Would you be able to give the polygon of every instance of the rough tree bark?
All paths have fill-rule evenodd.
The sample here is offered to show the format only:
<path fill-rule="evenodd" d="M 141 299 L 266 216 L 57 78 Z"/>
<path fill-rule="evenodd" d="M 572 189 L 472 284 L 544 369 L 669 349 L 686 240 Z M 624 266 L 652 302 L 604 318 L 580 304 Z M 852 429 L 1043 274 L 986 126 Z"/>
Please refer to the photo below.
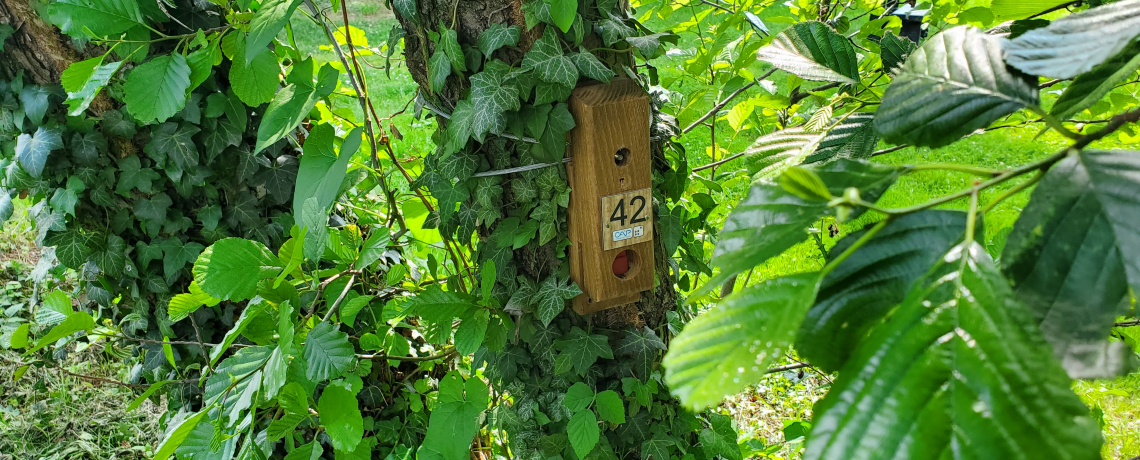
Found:
<path fill-rule="evenodd" d="M 37 85 L 58 83 L 60 75 L 70 64 L 78 59 L 78 53 L 71 47 L 68 39 L 36 15 L 28 0 L 0 0 L 0 25 L 10 25 L 15 31 L 7 40 L 0 55 L 0 70 L 8 80 L 21 70 Z"/>
<path fill-rule="evenodd" d="M 493 24 L 517 25 L 522 31 L 518 46 L 501 48 L 493 55 L 509 62 L 518 62 L 542 34 L 544 25 L 528 30 L 522 7 L 524 0 L 417 0 L 419 24 L 444 24 L 456 30 L 460 45 L 476 46 L 479 35 Z M 664 248 L 659 225 L 654 225 L 655 265 L 658 282 L 654 289 L 642 293 L 642 298 L 636 303 L 608 309 L 594 314 L 593 323 L 604 327 L 618 329 L 629 326 L 647 326 L 656 329 L 666 322 L 666 312 L 675 309 L 677 300 L 672 273 Z M 427 67 L 428 59 L 434 50 L 422 29 L 401 15 L 395 14 L 407 34 L 404 39 L 404 54 L 408 69 L 424 95 L 431 94 Z M 547 270 L 556 261 L 552 243 L 528 254 L 526 248 L 516 251 L 516 260 L 530 266 L 520 267 L 523 271 L 533 274 Z M 451 110 L 469 85 L 465 79 L 449 78 L 444 89 L 432 103 Z M 667 168 L 669 163 L 665 158 L 664 141 L 669 134 L 654 132 L 651 148 L 655 166 Z M 593 53 L 603 62 L 631 62 L 631 54 L 604 51 Z M 590 32 L 584 40 L 585 49 L 604 48 L 599 38 Z"/>

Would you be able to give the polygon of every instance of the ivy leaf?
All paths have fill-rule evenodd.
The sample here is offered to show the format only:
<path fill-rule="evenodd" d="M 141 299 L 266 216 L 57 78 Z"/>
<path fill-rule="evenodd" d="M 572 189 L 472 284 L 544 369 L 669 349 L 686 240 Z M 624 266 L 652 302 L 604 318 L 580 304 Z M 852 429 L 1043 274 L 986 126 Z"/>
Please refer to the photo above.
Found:
<path fill-rule="evenodd" d="M 1083 402 L 1070 390 L 1071 383 L 1055 360 L 1025 306 L 1014 300 L 1013 294 L 980 245 L 954 248 L 914 287 L 887 320 L 878 325 L 863 339 L 827 394 L 815 407 L 812 433 L 807 437 L 805 460 L 844 457 L 855 451 L 880 452 L 899 458 L 912 458 L 932 452 L 949 452 L 961 445 L 964 455 L 994 458 L 1098 458 L 1102 442 L 1100 431 Z"/>
<path fill-rule="evenodd" d="M 298 183 L 298 166 L 296 158 L 291 155 L 281 155 L 271 162 L 270 166 L 259 171 L 253 178 L 253 184 L 261 187 L 278 203 L 287 203 L 296 183 Z"/>
<path fill-rule="evenodd" d="M 504 112 L 511 110 L 518 110 L 520 106 L 518 89 L 512 86 L 502 84 L 510 70 L 502 61 L 493 60 L 485 66 L 483 71 L 471 77 L 471 100 L 474 111 L 471 121 L 471 128 L 472 136 L 481 141 L 487 133 L 500 133 L 506 128 L 506 120 Z"/>
<path fill-rule="evenodd" d="M 246 49 L 244 36 L 239 34 L 235 44 L 236 48 L 229 73 L 229 80 L 231 84 L 231 89 L 247 106 L 256 107 L 271 101 L 278 91 L 280 70 L 276 58 L 270 53 L 261 52 L 247 61 L 246 56 Z"/>
<path fill-rule="evenodd" d="M 196 126 L 186 124 L 180 125 L 173 123 L 164 123 L 159 128 L 152 131 L 152 139 L 143 149 L 161 166 L 160 158 L 167 158 L 183 170 L 195 167 L 199 164 L 198 148 L 192 137 L 200 131 Z"/>
<path fill-rule="evenodd" d="M 804 199 L 788 192 L 778 185 L 768 182 L 758 182 L 752 186 L 747 196 L 728 216 L 713 255 L 713 263 L 722 270 L 694 294 L 703 295 L 734 275 L 760 264 L 808 238 L 805 229 L 818 219 L 835 211 L 824 202 Z M 848 186 L 859 189 L 864 200 L 875 201 L 894 181 L 900 172 L 897 168 L 860 160 L 841 159 L 828 163 L 804 167 L 821 177 L 832 195 L 840 197 Z"/>
<path fill-rule="evenodd" d="M 621 18 L 610 16 L 597 22 L 596 27 L 600 30 L 600 34 L 606 46 L 612 46 L 623 40 L 634 35 L 637 31 L 624 23 Z"/>
<path fill-rule="evenodd" d="M 140 159 L 136 154 L 116 161 L 119 169 L 119 176 L 115 191 L 125 197 L 129 197 L 131 190 L 135 189 L 148 194 L 153 192 L 152 183 L 161 178 L 157 172 L 150 168 L 142 168 Z"/>
<path fill-rule="evenodd" d="M 417 0 L 393 0 L 392 4 L 397 13 L 414 24 L 419 24 Z"/>
<path fill-rule="evenodd" d="M 588 385 L 581 382 L 577 382 L 568 389 L 561 403 L 572 413 L 577 413 L 587 409 L 593 403 L 595 395 L 594 390 Z"/>
<path fill-rule="evenodd" d="M 42 124 L 44 115 L 45 115 L 49 106 L 49 99 L 53 94 L 46 86 L 36 86 L 30 85 L 25 87 L 20 91 L 19 98 L 24 108 L 25 114 L 32 123 L 37 126 Z"/>
<path fill-rule="evenodd" d="M 572 94 L 573 87 L 558 83 L 538 82 L 535 88 L 536 96 L 535 105 L 538 105 L 564 101 Z"/>
<path fill-rule="evenodd" d="M 436 55 L 441 49 L 450 61 L 451 68 L 458 72 L 463 72 L 467 71 L 464 54 L 458 42 L 456 30 L 447 28 L 441 21 L 440 26 L 440 37 Z"/>
<path fill-rule="evenodd" d="M 571 26 L 572 26 L 577 15 L 578 4 L 578 0 L 544 0 L 549 6 L 549 13 L 554 24 L 564 33 L 569 32 Z M 581 453 L 579 456 L 582 457 Z"/>
<path fill-rule="evenodd" d="M 438 93 L 442 91 L 446 86 L 446 81 L 452 70 L 452 65 L 446 54 L 437 50 L 430 58 L 428 64 L 428 72 L 430 76 L 430 85 L 433 92 Z"/>
<path fill-rule="evenodd" d="M 766 61 L 778 68 L 808 80 L 827 81 L 855 84 L 860 80 L 857 61 L 854 47 L 848 39 L 837 33 L 824 23 L 815 21 L 808 21 L 794 24 L 776 36 L 770 44 L 757 51 L 757 59 Z"/>
<path fill-rule="evenodd" d="M 1036 80 L 1007 68 L 1002 58 L 1002 39 L 969 26 L 958 26 L 944 31 L 932 37 L 910 55 L 884 94 L 881 105 L 875 115 L 875 128 L 887 142 L 895 144 L 907 143 L 934 148 L 947 145 L 972 132 L 1024 107 L 1037 105 L 1038 99 Z"/>
<path fill-rule="evenodd" d="M 77 228 L 73 228 L 65 231 L 50 233 L 44 241 L 43 245 L 46 247 L 54 246 L 56 248 L 55 253 L 60 263 L 69 268 L 79 270 L 86 261 L 91 251 L 89 245 L 92 239 L 90 235 L 85 234 Z"/>
<path fill-rule="evenodd" d="M 26 134 L 19 134 L 15 149 L 15 156 L 21 167 L 34 178 L 40 178 L 47 161 L 50 152 L 64 147 L 61 135 L 61 130 L 57 127 L 50 127 L 40 126 L 33 135 Z"/>
<path fill-rule="evenodd" d="M 579 458 L 586 458 L 590 451 L 594 449 L 598 442 L 600 437 L 600 430 L 596 416 L 592 411 L 584 410 L 574 414 L 570 419 L 566 428 L 570 443 Z"/>
<path fill-rule="evenodd" d="M 137 200 L 134 205 L 133 210 L 135 215 L 147 225 L 147 233 L 152 236 L 157 235 L 160 228 L 166 221 L 168 210 L 173 203 L 169 196 L 165 193 L 160 193 L 149 198 L 142 198 Z"/>
<path fill-rule="evenodd" d="M 597 334 L 592 335 L 575 326 L 568 334 L 556 342 L 554 347 L 562 352 L 559 356 L 567 356 L 573 368 L 578 375 L 584 375 L 589 368 L 595 363 L 598 358 L 613 359 L 613 355 L 606 336 Z"/>
<path fill-rule="evenodd" d="M 257 284 L 260 280 L 273 278 L 281 268 L 278 258 L 263 245 L 257 242 L 238 238 L 225 238 L 214 243 L 199 255 L 193 267 L 194 280 L 203 291 L 213 297 L 222 300 L 243 300 L 252 297 L 256 292 Z"/>
<path fill-rule="evenodd" d="M 355 392 L 347 388 L 345 384 L 338 384 L 334 383 L 325 387 L 318 403 L 318 409 L 320 416 L 320 422 L 329 436 L 333 446 L 338 452 L 353 452 L 360 443 L 363 437 L 363 420 Z"/>
<path fill-rule="evenodd" d="M 304 349 L 304 358 L 307 363 L 306 377 L 311 381 L 319 382 L 340 376 L 347 371 L 355 358 L 354 348 L 348 341 L 348 334 L 339 331 L 337 327 L 327 322 L 321 322 L 308 333 Z"/>
<path fill-rule="evenodd" d="M 671 43 L 676 44 L 679 38 L 678 35 L 666 32 L 662 32 L 641 36 L 627 36 L 625 39 L 628 44 L 638 49 L 644 58 L 648 59 L 652 59 L 661 55 L 663 51 L 663 43 Z"/>
<path fill-rule="evenodd" d="M 130 72 L 123 86 L 123 101 L 128 112 L 140 122 L 163 121 L 180 112 L 185 106 L 190 85 L 190 69 L 185 58 L 179 54 L 171 54 L 157 57 L 137 67 Z"/>
<path fill-rule="evenodd" d="M 1132 290 L 1140 289 L 1140 229 L 1135 212 L 1140 185 L 1136 179 L 1140 166 L 1133 152 L 1108 152 L 1086 151 L 1075 157 L 1067 158 L 1052 168 L 1034 190 L 1029 202 L 1010 233 L 1001 259 L 1003 271 L 1014 287 L 1014 296 L 1029 307 L 1040 330 L 1053 345 L 1054 353 L 1074 378 L 1109 377 L 1122 370 L 1122 362 L 1100 361 L 1100 357 L 1109 355 L 1093 351 L 1104 349 L 1115 319 L 1127 309 L 1130 286 Z"/>
<path fill-rule="evenodd" d="M 63 32 L 73 36 L 83 36 L 89 31 L 92 38 L 105 38 L 120 34 L 136 26 L 144 25 L 145 21 L 135 0 L 61 0 L 49 4 L 47 8 L 47 16 L 49 20 L 60 28 Z"/>
<path fill-rule="evenodd" d="M 642 442 L 641 447 L 641 460 L 666 460 L 670 458 L 669 452 L 669 448 L 675 445 L 676 441 L 667 435 L 658 433 L 652 438 Z"/>
<path fill-rule="evenodd" d="M 1140 0 L 1126 0 L 1100 6 L 1062 17 L 1043 27 L 1031 30 L 1011 40 L 1005 48 L 1005 62 L 1014 67 L 1029 74 L 1066 79 L 1085 73 L 1123 51 L 1140 33 Z"/>
<path fill-rule="evenodd" d="M 796 349 L 804 359 L 830 373 L 841 368 L 870 327 L 879 321 L 895 305 L 902 301 L 909 287 L 952 247 L 962 240 L 966 224 L 966 213 L 938 210 L 904 215 L 889 223 L 823 279 L 815 303 L 808 312 L 796 336 Z M 831 249 L 829 259 L 833 259 L 866 233 L 865 230 L 847 235 Z"/>
<path fill-rule="evenodd" d="M 573 60 L 563 54 L 557 34 L 554 30 L 549 28 L 544 31 L 543 36 L 536 41 L 529 52 L 524 56 L 523 69 L 534 69 L 537 75 L 544 81 L 552 83 L 557 83 L 570 87 L 575 86 L 579 74 Z"/>
<path fill-rule="evenodd" d="M 888 73 L 892 73 L 907 60 L 908 56 L 915 51 L 918 47 L 914 42 L 907 38 L 901 38 L 893 33 L 893 31 L 887 31 L 880 42 L 881 52 L 882 70 Z"/>
<path fill-rule="evenodd" d="M 1059 120 L 1065 120 L 1100 101 L 1103 97 L 1115 88 L 1118 83 L 1136 72 L 1140 65 L 1140 42 L 1134 42 L 1123 51 L 1114 57 L 1095 67 L 1091 71 L 1077 76 L 1069 85 L 1057 100 L 1050 111 L 1050 115 Z"/>
<path fill-rule="evenodd" d="M 279 33 L 284 27 L 295 10 L 302 2 L 302 0 L 266 0 L 258 9 L 249 23 L 249 34 L 245 41 L 246 45 L 244 53 L 244 64 L 248 65 L 262 52 L 266 50 L 267 46 Z"/>
<path fill-rule="evenodd" d="M 576 53 L 570 56 L 581 75 L 600 81 L 608 83 L 615 74 L 611 69 L 607 67 L 595 56 L 587 51 L 583 49 Z"/>
<path fill-rule="evenodd" d="M 553 319 L 565 309 L 566 301 L 574 298 L 582 293 L 581 289 L 568 278 L 560 279 L 557 274 L 552 274 L 541 283 L 533 297 L 533 302 L 536 306 L 538 319 L 547 327 Z"/>
<path fill-rule="evenodd" d="M 789 350 L 802 320 L 814 300 L 819 283 L 819 273 L 802 273 L 768 280 L 731 295 L 689 323 L 673 341 L 662 363 L 666 370 L 665 378 L 675 396 L 679 398 L 684 406 L 697 411 L 718 404 L 726 396 L 737 392 L 759 380 L 773 360 Z"/>
<path fill-rule="evenodd" d="M 520 29 L 518 26 L 495 23 L 482 32 L 478 39 L 478 47 L 484 56 L 490 56 L 495 51 L 504 46 L 516 46 L 520 37 Z"/>
<path fill-rule="evenodd" d="M 299 207 L 310 197 L 315 197 L 317 205 L 326 210 L 334 201 L 347 171 L 347 165 L 362 143 L 361 129 L 357 128 L 348 133 L 340 147 L 339 152 L 334 148 L 335 134 L 331 125 L 323 124 L 313 128 L 304 145 L 304 153 L 301 157 L 293 198 L 295 215 L 301 215 Z"/>
<path fill-rule="evenodd" d="M 665 343 L 659 338 L 652 328 L 644 325 L 640 330 L 633 328 L 627 330 L 624 337 L 619 341 L 615 350 L 617 355 L 627 356 L 639 376 L 644 378 L 650 375 L 659 352 L 667 350 Z"/>
<path fill-rule="evenodd" d="M 82 165 L 94 165 L 100 155 L 108 151 L 108 147 L 107 140 L 100 131 L 94 131 L 84 134 L 77 132 L 73 134 L 71 141 L 71 150 L 72 158 L 78 163 Z"/>

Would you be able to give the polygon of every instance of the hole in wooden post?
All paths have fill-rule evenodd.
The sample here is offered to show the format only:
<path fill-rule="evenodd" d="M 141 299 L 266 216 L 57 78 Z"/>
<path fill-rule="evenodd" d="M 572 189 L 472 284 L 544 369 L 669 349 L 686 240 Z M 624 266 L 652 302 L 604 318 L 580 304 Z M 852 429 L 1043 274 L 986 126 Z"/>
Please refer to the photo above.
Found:
<path fill-rule="evenodd" d="M 614 156 L 615 164 L 619 166 L 623 166 L 628 163 L 629 158 L 631 153 L 629 149 L 623 147 L 616 152 Z"/>
<path fill-rule="evenodd" d="M 636 252 L 632 250 L 625 250 L 618 253 L 612 263 L 612 270 L 614 275 L 620 279 L 626 279 L 635 274 L 638 267 L 639 259 Z"/>

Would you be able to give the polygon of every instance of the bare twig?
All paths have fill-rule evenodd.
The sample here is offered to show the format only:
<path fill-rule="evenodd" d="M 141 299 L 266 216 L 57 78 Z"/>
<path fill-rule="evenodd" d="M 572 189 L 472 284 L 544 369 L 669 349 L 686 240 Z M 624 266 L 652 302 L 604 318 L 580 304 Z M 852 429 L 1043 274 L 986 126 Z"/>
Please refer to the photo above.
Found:
<path fill-rule="evenodd" d="M 1140 326 L 1140 320 L 1132 320 L 1128 321 L 1118 322 L 1114 324 L 1114 327 L 1125 327 Z"/>
<path fill-rule="evenodd" d="M 762 80 L 774 73 L 776 69 L 772 69 L 767 72 L 748 84 L 738 89 L 723 100 L 717 103 L 713 108 L 698 119 L 682 130 L 682 134 L 687 133 L 698 126 L 707 119 L 713 116 L 727 105 L 731 101 L 740 94 L 757 84 L 757 82 Z"/>
<path fill-rule="evenodd" d="M 458 353 L 453 347 L 450 347 L 444 351 L 437 354 L 427 356 L 415 357 L 398 357 L 388 356 L 384 353 L 374 354 L 357 354 L 356 357 L 360 359 L 382 359 L 398 361 L 419 362 L 446 359 Z"/>

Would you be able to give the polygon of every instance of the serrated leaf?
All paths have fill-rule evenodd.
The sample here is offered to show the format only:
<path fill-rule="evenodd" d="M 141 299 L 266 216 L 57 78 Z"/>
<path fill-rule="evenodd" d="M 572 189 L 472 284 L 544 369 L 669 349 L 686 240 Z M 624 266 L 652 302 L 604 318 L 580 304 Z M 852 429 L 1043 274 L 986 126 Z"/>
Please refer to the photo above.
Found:
<path fill-rule="evenodd" d="M 889 73 L 893 72 L 906 61 L 907 57 L 918 48 L 917 44 L 909 39 L 897 36 L 892 31 L 888 31 L 883 37 L 880 42 L 882 67 L 883 71 Z"/>
<path fill-rule="evenodd" d="M 794 24 L 776 36 L 770 44 L 757 51 L 757 59 L 765 61 L 780 69 L 808 80 L 831 81 L 853 84 L 859 81 L 858 65 L 854 48 L 850 41 L 837 33 L 824 23 L 811 21 Z"/>
<path fill-rule="evenodd" d="M 463 355 L 467 355 L 475 353 L 482 345 L 487 332 L 489 321 L 489 315 L 487 310 L 481 309 L 474 314 L 471 318 L 463 320 L 456 330 L 454 340 L 456 350 Z"/>
<path fill-rule="evenodd" d="M 120 68 L 124 61 L 102 64 L 102 57 L 87 60 L 83 62 L 95 61 L 95 67 L 91 68 L 91 72 L 85 72 L 82 68 L 72 75 L 73 79 L 69 82 L 65 82 L 65 88 L 67 92 L 67 98 L 65 102 L 69 107 L 68 116 L 80 116 L 85 111 Z M 75 63 L 66 70 L 65 74 L 81 63 Z M 66 88 L 69 84 L 72 88 Z"/>
<path fill-rule="evenodd" d="M 778 185 L 768 182 L 754 183 L 746 198 L 740 202 L 726 219 L 711 261 L 722 271 L 697 290 L 696 295 L 706 293 L 737 273 L 751 268 L 781 253 L 794 245 L 807 239 L 808 235 L 805 229 L 821 217 L 836 212 L 824 202 L 806 200 L 788 192 Z M 897 168 L 859 160 L 841 159 L 829 163 L 807 166 L 823 180 L 832 195 L 842 195 L 846 187 L 854 187 L 860 190 L 864 200 L 875 201 L 894 181 L 900 172 Z"/>
<path fill-rule="evenodd" d="M 1106 356 L 1096 352 L 1107 339 L 1116 317 L 1127 309 L 1129 288 L 1140 289 L 1140 228 L 1135 211 L 1140 190 L 1140 164 L 1134 152 L 1103 152 L 1089 151 L 1066 159 L 1052 168 L 1037 186 L 1009 236 L 1002 257 L 1002 269 L 1014 288 L 1014 296 L 1028 306 L 1046 339 L 1052 343 L 1054 353 L 1074 378 L 1109 377 L 1121 371 L 1124 363 L 1103 361 Z"/>
<path fill-rule="evenodd" d="M 258 153 L 286 136 L 300 125 L 320 99 L 329 95 L 335 89 L 339 76 L 339 71 L 326 64 L 319 69 L 317 86 L 313 86 L 311 80 L 311 62 L 309 68 L 296 64 L 288 79 L 289 84 L 275 95 L 266 110 L 261 123 L 258 127 L 257 140 L 254 153 Z"/>
<path fill-rule="evenodd" d="M 1006 67 L 1002 57 L 1002 39 L 969 26 L 958 26 L 944 31 L 930 38 L 910 55 L 884 94 L 881 105 L 875 115 L 875 128 L 887 142 L 895 144 L 909 143 L 917 146 L 938 147 L 945 146 L 978 129 L 986 127 L 995 120 L 1021 109 L 1038 103 L 1036 80 Z"/>
<path fill-rule="evenodd" d="M 244 56 L 247 65 L 262 52 L 266 50 L 267 46 L 278 34 L 282 30 L 297 7 L 301 4 L 303 0 L 268 0 L 262 3 L 249 23 L 249 34 L 245 41 L 246 45 Z"/>
<path fill-rule="evenodd" d="M 479 34 L 478 47 L 484 56 L 489 56 L 495 51 L 504 46 L 513 46 L 517 44 L 520 37 L 520 30 L 518 26 L 495 23 Z"/>
<path fill-rule="evenodd" d="M 334 201 L 347 171 L 347 165 L 362 143 L 361 129 L 357 128 L 348 133 L 338 152 L 334 147 L 335 134 L 331 125 L 323 124 L 314 127 L 306 141 L 297 176 L 293 199 L 295 215 L 301 215 L 300 206 L 311 197 L 316 197 L 319 208 L 327 209 Z"/>
<path fill-rule="evenodd" d="M 164 436 L 162 442 L 155 451 L 154 460 L 166 460 L 174 454 L 175 449 L 181 446 L 189 435 L 207 414 L 207 410 L 202 411 L 188 416 L 170 429 L 169 433 Z"/>
<path fill-rule="evenodd" d="M 619 395 L 612 390 L 604 390 L 595 396 L 597 413 L 601 420 L 616 424 L 622 424 L 626 422 L 624 403 Z"/>
<path fill-rule="evenodd" d="M 718 404 L 726 396 L 736 393 L 759 380 L 766 372 L 771 362 L 790 350 L 796 331 L 813 301 L 819 284 L 819 273 L 803 273 L 769 280 L 731 295 L 689 323 L 673 341 L 662 363 L 666 370 L 665 378 L 673 393 L 688 409 L 699 410 Z"/>
<path fill-rule="evenodd" d="M 586 410 L 573 414 L 566 428 L 570 443 L 579 458 L 585 458 L 592 451 L 599 441 L 600 433 L 600 429 L 595 414 L 591 411 Z"/>
<path fill-rule="evenodd" d="M 1100 101 L 1103 97 L 1115 88 L 1117 84 L 1134 74 L 1140 66 L 1140 42 L 1134 42 L 1119 54 L 1094 68 L 1090 71 L 1076 77 L 1069 85 L 1057 100 L 1050 110 L 1050 115 L 1059 120 L 1065 120 Z"/>
<path fill-rule="evenodd" d="M 39 126 L 34 134 L 20 134 L 17 138 L 15 150 L 15 156 L 21 167 L 34 178 L 40 178 L 51 151 L 60 149 L 64 147 L 59 127 Z"/>
<path fill-rule="evenodd" d="M 342 384 L 332 384 L 325 387 L 318 403 L 318 410 L 320 414 L 320 422 L 332 442 L 333 447 L 340 452 L 353 452 L 360 443 L 363 437 L 363 420 L 355 392 L 348 389 Z"/>
<path fill-rule="evenodd" d="M 478 378 L 473 376 L 465 382 L 456 371 L 451 371 L 440 381 L 438 402 L 431 412 L 426 434 L 422 446 L 417 454 L 417 459 L 468 460 L 472 440 L 479 430 L 479 418 L 488 405 L 488 387 Z"/>
<path fill-rule="evenodd" d="M 1020 456 L 1047 458 L 1099 458 L 1101 434 L 1083 402 L 1070 391 L 1070 382 L 1054 359 L 1025 307 L 1018 302 L 980 245 L 955 247 L 917 283 L 887 320 L 874 328 L 855 351 L 826 396 L 816 406 L 804 456 L 807 460 L 847 458 L 855 451 L 879 453 L 871 458 L 934 458 L 955 452 L 968 457 L 1010 458 Z"/>
<path fill-rule="evenodd" d="M 790 167 L 803 163 L 816 149 L 821 138 L 820 134 L 809 132 L 800 127 L 793 127 L 761 136 L 745 151 L 743 160 L 750 175 L 754 175 L 759 179 L 772 179 L 777 177 Z"/>
<path fill-rule="evenodd" d="M 823 279 L 815 303 L 807 313 L 796 337 L 796 349 L 803 358 L 823 370 L 833 373 L 842 367 L 868 329 L 882 318 L 888 310 L 901 301 L 912 284 L 928 270 L 930 266 L 963 238 L 966 225 L 966 213 L 955 211 L 924 211 L 900 217 L 888 224 Z M 831 259 L 844 251 L 865 234 L 865 230 L 847 235 L 830 250 Z"/>
<path fill-rule="evenodd" d="M 308 365 L 306 375 L 308 379 L 314 382 L 319 382 L 340 376 L 346 371 L 355 359 L 354 348 L 348 341 L 347 334 L 338 330 L 337 327 L 327 322 L 321 322 L 308 333 L 304 349 L 304 358 Z"/>
<path fill-rule="evenodd" d="M 834 158 L 868 158 L 875 151 L 879 138 L 874 128 L 874 113 L 859 112 L 837 117 L 824 131 L 818 145 L 813 152 L 804 159 L 803 163 L 811 163 L 830 160 Z"/>
<path fill-rule="evenodd" d="M 1140 0 L 1123 0 L 1062 17 L 1041 28 L 1031 30 L 1010 41 L 1005 50 L 1005 59 L 1008 64 L 1026 73 L 1057 78 L 1072 78 L 1089 71 L 1124 50 L 1140 33 Z"/>
<path fill-rule="evenodd" d="M 76 36 L 91 34 L 92 38 L 103 38 L 117 35 L 133 27 L 146 24 L 136 0 L 60 0 L 49 5 L 47 9 L 47 17 L 65 33 Z"/>
<path fill-rule="evenodd" d="M 577 413 L 587 409 L 593 403 L 595 395 L 594 390 L 588 385 L 581 382 L 577 382 L 568 389 L 561 403 L 572 413 Z"/>
<path fill-rule="evenodd" d="M 246 42 L 244 36 L 239 34 L 235 44 L 236 48 L 229 72 L 229 79 L 232 91 L 248 106 L 255 107 L 272 101 L 278 90 L 280 79 L 280 68 L 276 59 L 272 53 L 262 52 L 251 58 L 247 64 L 246 57 Z"/>
<path fill-rule="evenodd" d="M 193 268 L 194 280 L 203 291 L 213 297 L 222 300 L 243 300 L 252 297 L 256 292 L 257 284 L 260 280 L 273 278 L 281 268 L 279 260 L 271 251 L 259 242 L 236 238 L 226 238 L 214 243 L 198 256 Z"/>
<path fill-rule="evenodd" d="M 533 69 L 542 80 L 551 83 L 556 83 L 570 87 L 575 86 L 579 74 L 573 60 L 563 53 L 557 34 L 553 29 L 547 28 L 525 56 L 522 64 L 524 69 Z"/>
<path fill-rule="evenodd" d="M 123 87 L 123 101 L 128 112 L 140 122 L 165 121 L 182 110 L 186 103 L 188 90 L 190 86 L 190 69 L 185 58 L 179 54 L 171 54 L 157 57 L 133 69 L 128 75 Z"/>

